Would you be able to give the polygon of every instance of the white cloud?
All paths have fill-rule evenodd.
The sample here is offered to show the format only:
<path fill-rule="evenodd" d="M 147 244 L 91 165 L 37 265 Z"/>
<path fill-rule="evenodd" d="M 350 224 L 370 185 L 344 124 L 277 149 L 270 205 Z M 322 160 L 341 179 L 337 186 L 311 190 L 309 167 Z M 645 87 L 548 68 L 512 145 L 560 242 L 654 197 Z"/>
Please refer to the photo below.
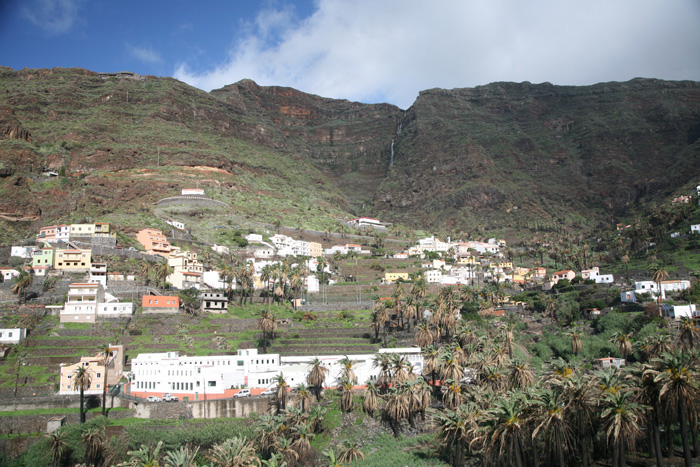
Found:
<path fill-rule="evenodd" d="M 132 46 L 128 44 L 126 46 L 129 53 L 137 59 L 143 62 L 153 64 L 162 63 L 163 61 L 159 53 L 150 47 L 146 47 Z"/>
<path fill-rule="evenodd" d="M 667 79 L 700 79 L 700 62 L 696 59 L 700 44 L 700 4 L 695 0 L 664 2 L 653 0 L 590 0 L 586 2 L 499 0 L 442 0 L 430 3 L 420 0 L 359 0 L 352 2 L 341 0 L 318 0 L 313 14 L 304 20 L 295 20 L 292 10 L 283 8 L 263 10 L 235 41 L 227 60 L 208 70 L 193 70 L 187 63 L 179 64 L 173 76 L 208 91 L 249 77 L 262 85 L 283 85 L 324 96 L 370 102 L 387 101 L 405 108 L 411 105 L 420 90 L 437 87 L 447 88 L 476 86 L 495 81 L 525 81 L 583 85 L 602 81 L 625 80 L 640 76 Z"/>
<path fill-rule="evenodd" d="M 33 24 L 51 35 L 59 35 L 69 32 L 73 27 L 78 17 L 79 9 L 85 0 L 33 0 L 23 5 L 21 11 L 22 15 Z"/>

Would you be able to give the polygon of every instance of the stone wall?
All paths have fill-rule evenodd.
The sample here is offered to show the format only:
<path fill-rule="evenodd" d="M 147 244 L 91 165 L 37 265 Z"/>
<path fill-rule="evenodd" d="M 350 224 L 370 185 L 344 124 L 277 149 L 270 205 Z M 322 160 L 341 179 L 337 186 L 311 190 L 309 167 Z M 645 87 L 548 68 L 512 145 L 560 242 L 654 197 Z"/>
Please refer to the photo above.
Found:
<path fill-rule="evenodd" d="M 200 197 L 180 196 L 165 198 L 158 201 L 157 206 L 160 207 L 176 205 L 182 205 L 186 204 L 188 205 L 209 207 L 228 208 L 229 206 L 223 202 L 207 198 Z"/>
<path fill-rule="evenodd" d="M 140 418 L 170 420 L 200 418 L 213 418 L 230 417 L 241 418 L 246 417 L 253 413 L 263 414 L 267 412 L 272 398 L 266 397 L 256 397 L 252 398 L 228 399 L 188 402 L 158 402 L 154 403 L 142 402 L 131 402 L 134 412 L 134 416 Z"/>
<path fill-rule="evenodd" d="M 0 434 L 32 433 L 45 432 L 47 428 L 47 422 L 52 418 L 58 415 L 66 417 L 66 424 L 76 424 L 80 422 L 80 413 L 56 414 L 29 415 L 17 416 L 0 416 Z M 108 418 L 113 419 L 120 419 L 134 416 L 134 410 L 123 410 L 118 411 L 112 411 L 108 412 Z M 87 420 L 101 415 L 101 411 L 96 411 L 87 413 Z"/>
<path fill-rule="evenodd" d="M 92 247 L 92 256 L 103 256 L 114 255 L 137 259 L 152 262 L 163 262 L 166 260 L 162 257 L 157 255 L 148 255 L 138 251 L 130 250 L 126 248 L 116 248 L 98 245 Z"/>
<path fill-rule="evenodd" d="M 363 301 L 361 302 L 353 301 L 351 302 L 339 302 L 319 303 L 306 304 L 299 307 L 298 310 L 306 312 L 316 312 L 339 311 L 369 310 L 373 309 L 374 303 L 373 301 Z"/>
<path fill-rule="evenodd" d="M 116 247 L 116 237 L 75 237 L 71 236 L 70 241 L 76 243 L 77 245 L 95 247 L 95 246 Z"/>

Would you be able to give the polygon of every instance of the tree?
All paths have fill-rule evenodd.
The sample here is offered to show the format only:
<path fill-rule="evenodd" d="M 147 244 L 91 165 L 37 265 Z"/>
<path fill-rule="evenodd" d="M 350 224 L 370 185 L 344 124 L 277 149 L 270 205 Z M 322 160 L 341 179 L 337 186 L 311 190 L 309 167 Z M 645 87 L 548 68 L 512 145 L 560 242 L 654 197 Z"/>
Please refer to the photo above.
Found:
<path fill-rule="evenodd" d="M 383 409 L 384 414 L 390 425 L 395 437 L 398 437 L 400 433 L 400 425 L 402 420 L 408 418 L 409 406 L 407 398 L 404 395 L 398 388 L 393 387 L 387 395 L 385 395 L 386 402 Z"/>
<path fill-rule="evenodd" d="M 488 436 L 486 443 L 486 455 L 488 459 L 495 461 L 502 459 L 517 467 L 523 467 L 523 437 L 525 430 L 524 411 L 525 407 L 523 396 L 512 392 L 509 397 L 497 400 L 492 408 L 486 412 L 487 416 Z"/>
<path fill-rule="evenodd" d="M 288 385 L 282 373 L 273 378 L 276 382 L 275 403 L 278 415 L 286 408 L 287 394 Z"/>
<path fill-rule="evenodd" d="M 168 264 L 167 260 L 159 264 L 155 268 L 155 274 L 157 281 L 161 283 L 164 290 L 167 283 L 167 278 L 174 273 L 174 268 Z"/>
<path fill-rule="evenodd" d="M 94 427 L 86 430 L 82 433 L 81 438 L 85 447 L 85 464 L 89 466 L 92 465 L 100 465 L 103 455 L 104 431 L 100 428 Z"/>
<path fill-rule="evenodd" d="M 319 358 L 314 358 L 310 365 L 311 369 L 307 377 L 307 382 L 316 396 L 317 402 L 320 401 L 321 393 L 325 379 L 326 375 L 329 371 L 329 369 L 323 366 Z"/>
<path fill-rule="evenodd" d="M 582 339 L 581 340 L 582 335 L 581 331 L 576 329 L 566 334 L 571 338 L 571 345 L 573 354 L 576 356 L 581 352 L 583 348 Z"/>
<path fill-rule="evenodd" d="M 85 423 L 86 419 L 84 407 L 84 391 L 89 388 L 92 382 L 92 371 L 85 366 L 81 365 L 74 370 L 72 380 L 73 388 L 78 388 L 80 392 L 80 423 Z"/>
<path fill-rule="evenodd" d="M 607 441 L 613 445 L 613 466 L 625 467 L 626 463 L 625 446 L 633 447 L 636 437 L 641 432 L 640 421 L 642 417 L 643 406 L 632 401 L 630 391 L 620 391 L 614 394 L 612 393 L 606 393 L 604 403 L 605 408 L 600 416 L 605 426 Z"/>
<path fill-rule="evenodd" d="M 532 435 L 533 439 L 541 434 L 544 439 L 545 448 L 550 449 L 551 455 L 560 467 L 565 467 L 566 463 L 566 453 L 570 450 L 573 443 L 572 431 L 565 411 L 566 407 L 566 402 L 562 396 L 563 392 L 555 389 L 549 389 L 536 394 L 532 402 L 534 408 L 532 418 L 536 425 Z"/>
<path fill-rule="evenodd" d="M 667 413 L 673 414 L 680 423 L 681 436 L 686 467 L 690 467 L 692 463 L 692 458 L 688 436 L 689 430 L 689 414 L 697 414 L 700 409 L 700 389 L 697 385 L 697 359 L 692 354 L 682 350 L 677 350 L 673 353 L 664 353 L 661 358 L 653 359 L 651 363 L 655 366 L 654 381 L 661 384 L 659 395 L 662 409 Z"/>
<path fill-rule="evenodd" d="M 339 457 L 339 462 L 346 462 L 351 463 L 358 459 L 364 460 L 365 456 L 360 449 L 360 445 L 357 443 L 349 440 L 345 440 L 342 446 L 342 450 Z"/>
<path fill-rule="evenodd" d="M 340 393 L 340 406 L 342 411 L 347 412 L 352 412 L 354 409 L 353 384 L 351 380 L 346 377 L 342 377 L 338 389 Z"/>
<path fill-rule="evenodd" d="M 343 379 L 344 378 L 349 380 L 352 384 L 356 383 L 357 378 L 354 372 L 353 367 L 357 362 L 349 359 L 346 355 L 341 359 L 337 362 L 341 367 L 341 373 L 339 379 Z"/>
<path fill-rule="evenodd" d="M 195 316 L 200 312 L 201 306 L 199 295 L 200 293 L 198 289 L 194 288 L 189 288 L 183 290 L 178 293 L 178 297 L 180 302 L 180 306 L 182 307 L 186 314 L 191 316 Z"/>
<path fill-rule="evenodd" d="M 631 334 L 625 333 L 621 331 L 617 331 L 612 335 L 610 339 L 610 343 L 617 344 L 620 353 L 625 359 L 631 353 L 633 348 L 631 340 Z"/>
<path fill-rule="evenodd" d="M 262 336 L 263 352 L 267 354 L 267 347 L 268 343 L 274 336 L 274 332 L 277 326 L 276 321 L 276 317 L 271 313 L 267 310 L 263 310 L 258 313 L 258 327 L 262 332 Z"/>
<path fill-rule="evenodd" d="M 363 403 L 363 410 L 372 417 L 378 406 L 378 398 L 379 390 L 373 380 L 366 381 L 366 387 L 364 392 Z"/>
<path fill-rule="evenodd" d="M 649 267 L 649 271 L 653 273 L 653 281 L 657 283 L 658 290 L 657 295 L 657 301 L 658 307 L 659 317 L 663 318 L 663 313 L 661 305 L 661 301 L 663 296 L 662 281 L 668 278 L 669 274 L 668 270 L 662 265 L 655 263 Z"/>
<path fill-rule="evenodd" d="M 64 430 L 59 430 L 46 435 L 49 440 L 49 450 L 53 467 L 59 467 L 64 463 L 70 451 L 70 448 L 66 441 L 66 434 Z"/>
<path fill-rule="evenodd" d="M 304 383 L 300 383 L 298 387 L 297 386 L 297 391 L 296 396 L 300 403 L 302 412 L 305 412 L 311 399 L 311 393 L 308 388 Z"/>
<path fill-rule="evenodd" d="M 19 383 L 21 368 L 27 365 L 29 353 L 25 350 L 19 350 L 15 362 L 15 383 L 13 396 L 16 397 L 17 393 L 18 383 Z"/>
<path fill-rule="evenodd" d="M 19 273 L 13 280 L 14 283 L 11 289 L 12 293 L 18 296 L 19 304 L 26 303 L 26 293 L 28 289 L 32 286 L 34 277 L 32 272 L 29 272 L 32 270 L 21 269 Z"/>
<path fill-rule="evenodd" d="M 102 408 L 102 415 L 106 417 L 107 416 L 106 403 L 108 380 L 107 382 L 108 370 L 108 366 L 111 360 L 111 352 L 109 344 L 104 344 L 99 347 L 98 351 L 101 357 L 99 363 L 104 367 L 103 376 L 103 385 Z"/>

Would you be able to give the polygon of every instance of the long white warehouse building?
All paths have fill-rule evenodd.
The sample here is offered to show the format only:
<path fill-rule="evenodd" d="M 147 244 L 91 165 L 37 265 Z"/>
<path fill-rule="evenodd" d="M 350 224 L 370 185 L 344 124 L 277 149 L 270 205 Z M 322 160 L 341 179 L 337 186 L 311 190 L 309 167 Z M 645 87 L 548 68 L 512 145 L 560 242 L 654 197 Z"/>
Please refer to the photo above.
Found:
<path fill-rule="evenodd" d="M 182 400 L 206 400 L 232 397 L 242 388 L 250 388 L 253 394 L 258 394 L 268 387 L 274 386 L 276 376 L 282 374 L 290 387 L 295 387 L 305 382 L 311 368 L 310 363 L 316 358 L 320 359 L 324 367 L 329 368 L 324 385 L 328 387 L 337 385 L 341 367 L 338 362 L 346 356 L 341 355 L 325 356 L 281 357 L 277 354 L 258 354 L 257 349 L 238 350 L 237 355 L 207 356 L 180 356 L 178 352 L 140 354 L 131 361 L 131 369 L 129 393 L 137 397 L 158 396 L 168 393 L 178 396 Z M 359 385 L 378 377 L 379 369 L 374 367 L 373 361 L 376 354 L 346 355 L 355 363 L 353 367 Z M 419 347 L 408 348 L 380 349 L 378 353 L 396 353 L 404 355 L 414 368 L 414 372 L 420 374 L 423 367 L 423 358 Z"/>

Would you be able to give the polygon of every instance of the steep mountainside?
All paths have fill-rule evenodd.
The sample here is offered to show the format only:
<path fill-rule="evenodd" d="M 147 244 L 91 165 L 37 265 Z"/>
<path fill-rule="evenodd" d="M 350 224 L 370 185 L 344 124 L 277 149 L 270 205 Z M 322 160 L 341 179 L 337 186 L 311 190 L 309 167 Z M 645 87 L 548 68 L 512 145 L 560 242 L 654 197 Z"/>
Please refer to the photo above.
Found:
<path fill-rule="evenodd" d="M 90 216 L 137 229 L 154 221 L 154 203 L 162 197 L 176 195 L 182 187 L 199 185 L 211 196 L 232 206 L 223 217 L 250 218 L 323 229 L 352 214 L 368 214 L 415 227 L 465 229 L 526 228 L 544 224 L 586 228 L 609 222 L 648 201 L 663 199 L 684 185 L 695 182 L 700 168 L 700 84 L 640 79 L 585 87 L 500 83 L 469 89 L 424 91 L 407 112 L 387 104 L 372 105 L 324 98 L 281 87 L 261 87 L 248 79 L 208 93 L 169 78 L 101 79 L 96 73 L 80 69 L 0 70 L 0 221 L 4 240 L 18 236 L 28 223 L 72 222 Z M 48 169 L 62 174 L 51 179 L 38 175 Z"/>
<path fill-rule="evenodd" d="M 385 217 L 408 216 L 437 226 L 446 224 L 470 231 L 477 222 L 493 227 L 500 225 L 525 227 L 536 222 L 586 227 L 622 216 L 642 202 L 669 195 L 700 176 L 700 86 L 693 82 L 670 82 L 637 79 L 626 83 L 608 83 L 585 87 L 500 83 L 469 89 L 423 91 L 402 120 L 402 133 L 396 136 L 394 164 L 376 194 L 375 212 Z"/>

